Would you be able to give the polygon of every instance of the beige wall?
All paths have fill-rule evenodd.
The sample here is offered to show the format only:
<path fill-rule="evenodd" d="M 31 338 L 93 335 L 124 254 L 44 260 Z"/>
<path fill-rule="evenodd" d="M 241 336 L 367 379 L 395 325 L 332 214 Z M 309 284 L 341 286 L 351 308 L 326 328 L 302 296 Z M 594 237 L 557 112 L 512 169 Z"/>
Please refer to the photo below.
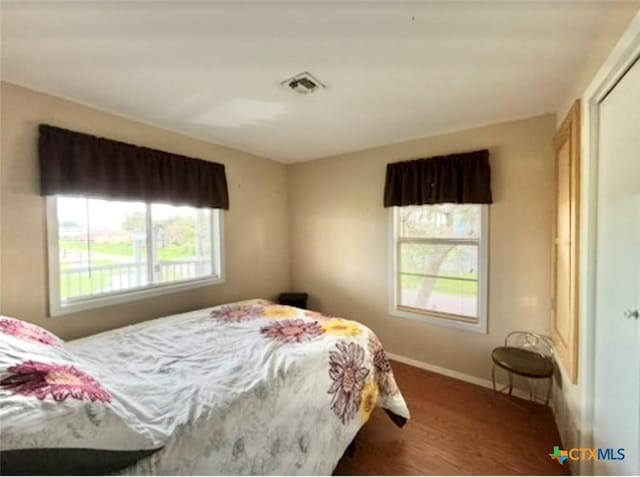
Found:
<path fill-rule="evenodd" d="M 583 65 L 574 75 L 571 79 L 570 86 L 557 110 L 557 126 L 561 124 L 574 101 L 582 96 L 586 88 L 613 48 L 633 18 L 640 10 L 640 4 L 638 0 L 622 2 L 617 2 L 615 8 L 608 9 L 606 15 L 602 15 L 599 19 L 600 28 L 598 36 L 593 38 L 591 46 L 585 53 Z"/>
<path fill-rule="evenodd" d="M 289 287 L 287 170 L 285 165 L 88 108 L 72 102 L 39 93 L 6 83 L 1 83 L 1 134 L 0 165 L 1 203 L 0 312 L 42 325 L 65 338 L 73 338 L 147 319 L 249 297 L 270 297 Z M 55 318 L 47 318 L 47 292 L 45 199 L 38 195 L 37 144 L 37 125 L 44 122 L 66 128 L 225 164 L 229 186 L 230 210 L 225 213 L 225 239 L 226 283 Z"/>
<path fill-rule="evenodd" d="M 391 352 L 483 378 L 489 377 L 489 351 L 514 329 L 544 330 L 548 329 L 552 155 L 550 139 L 554 129 L 553 115 L 505 123 L 288 166 L 87 108 L 72 102 L 2 83 L 1 205 L 0 312 L 43 325 L 67 339 L 163 315 L 254 296 L 272 296 L 290 287 L 310 292 L 310 305 L 331 313 L 361 320 L 376 330 Z M 37 125 L 42 122 L 169 151 L 226 163 L 232 209 L 225 213 L 226 283 L 55 318 L 47 318 L 46 229 L 44 199 L 39 196 L 36 151 Z M 385 166 L 388 162 L 486 147 L 491 151 L 495 203 L 490 208 L 489 334 L 483 335 L 391 317 L 387 314 L 387 253 L 388 211 L 381 206 Z"/>
<path fill-rule="evenodd" d="M 490 350 L 503 341 L 507 333 L 514 330 L 546 331 L 548 327 L 550 298 L 550 252 L 552 192 L 552 138 L 555 125 L 554 114 L 510 122 L 392 145 L 345 155 L 292 165 L 289 173 L 291 266 L 293 288 L 310 292 L 310 306 L 326 312 L 362 321 L 378 333 L 388 351 L 482 378 L 490 377 Z M 480 149 L 489 148 L 491 156 L 492 180 L 495 203 L 490 207 L 489 288 L 489 334 L 458 330 L 389 316 L 387 291 L 388 279 L 387 241 L 389 222 L 388 210 L 381 207 L 386 164 L 393 161 Z"/>

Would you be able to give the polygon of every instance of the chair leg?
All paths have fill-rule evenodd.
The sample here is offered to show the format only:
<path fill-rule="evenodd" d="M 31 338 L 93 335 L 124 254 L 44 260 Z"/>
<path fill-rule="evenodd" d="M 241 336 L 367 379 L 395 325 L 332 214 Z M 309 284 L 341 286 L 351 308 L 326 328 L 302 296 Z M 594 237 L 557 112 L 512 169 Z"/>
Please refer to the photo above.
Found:
<path fill-rule="evenodd" d="M 534 379 L 530 379 L 530 385 L 529 383 L 530 389 L 530 400 L 534 402 L 537 402 L 537 380 Z"/>
<path fill-rule="evenodd" d="M 553 379 L 551 376 L 548 381 L 548 387 L 547 394 L 545 402 L 545 406 L 548 406 L 549 403 L 552 390 L 552 387 Z"/>
<path fill-rule="evenodd" d="M 513 387 L 513 376 L 511 372 L 508 373 L 509 377 L 509 390 L 508 395 L 510 396 L 512 395 Z"/>
<path fill-rule="evenodd" d="M 493 390 L 496 391 L 496 384 L 495 375 L 496 365 L 494 364 L 492 368 L 492 374 L 491 372 L 492 380 Z"/>

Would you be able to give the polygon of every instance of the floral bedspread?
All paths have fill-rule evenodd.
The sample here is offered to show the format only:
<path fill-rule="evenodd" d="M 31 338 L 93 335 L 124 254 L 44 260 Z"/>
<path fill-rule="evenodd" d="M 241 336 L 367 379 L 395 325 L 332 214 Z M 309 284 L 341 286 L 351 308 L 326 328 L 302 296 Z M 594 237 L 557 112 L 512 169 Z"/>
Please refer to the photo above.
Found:
<path fill-rule="evenodd" d="M 104 386 L 119 390 L 117 398 L 124 401 L 163 449 L 126 470 L 125 474 L 303 474 L 326 475 L 331 473 L 348 445 L 376 406 L 383 407 L 398 417 L 409 419 L 409 411 L 393 377 L 392 371 L 379 340 L 369 328 L 356 322 L 259 300 L 252 300 L 172 316 L 69 342 L 65 346 L 76 360 L 94 369 L 107 368 L 113 372 L 100 376 Z"/>

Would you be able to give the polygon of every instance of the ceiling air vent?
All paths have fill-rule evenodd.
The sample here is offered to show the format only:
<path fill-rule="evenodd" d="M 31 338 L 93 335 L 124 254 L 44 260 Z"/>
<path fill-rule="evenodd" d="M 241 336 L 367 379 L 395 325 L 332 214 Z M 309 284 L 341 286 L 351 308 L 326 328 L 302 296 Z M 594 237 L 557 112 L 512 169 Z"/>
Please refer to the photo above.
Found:
<path fill-rule="evenodd" d="M 308 72 L 304 72 L 285 80 L 281 84 L 291 90 L 299 94 L 309 94 L 325 87 L 325 85 Z"/>

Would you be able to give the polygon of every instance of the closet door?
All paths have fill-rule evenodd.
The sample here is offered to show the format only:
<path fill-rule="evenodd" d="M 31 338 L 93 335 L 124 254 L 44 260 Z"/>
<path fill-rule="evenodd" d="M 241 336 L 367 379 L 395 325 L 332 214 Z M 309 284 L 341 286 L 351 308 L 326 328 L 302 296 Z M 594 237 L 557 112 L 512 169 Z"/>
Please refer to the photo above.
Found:
<path fill-rule="evenodd" d="M 624 448 L 624 460 L 598 460 L 594 462 L 594 474 L 640 474 L 640 300 L 640 62 L 637 61 L 599 105 L 597 239 L 596 254 L 595 382 L 593 431 L 595 447 L 617 449 Z"/>

